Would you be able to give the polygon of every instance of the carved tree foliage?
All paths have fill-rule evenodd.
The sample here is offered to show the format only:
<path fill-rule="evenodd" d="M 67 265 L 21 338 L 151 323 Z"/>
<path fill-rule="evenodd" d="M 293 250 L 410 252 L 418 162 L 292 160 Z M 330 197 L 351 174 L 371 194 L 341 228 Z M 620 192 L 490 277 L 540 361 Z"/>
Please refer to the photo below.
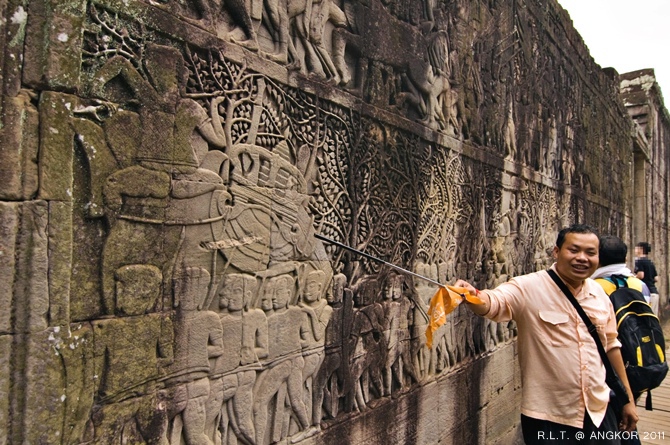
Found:
<path fill-rule="evenodd" d="M 23 73 L 29 84 L 3 103 L 12 119 L 5 134 L 36 139 L 15 147 L 34 147 L 20 162 L 38 165 L 39 200 L 3 207 L 3 222 L 32 256 L 16 253 L 18 276 L 45 276 L 34 287 L 13 285 L 8 314 L 0 330 L 27 332 L 37 354 L 11 353 L 29 376 L 28 395 L 12 388 L 17 425 L 37 413 L 34 430 L 21 433 L 16 442 L 82 443 L 241 444 L 297 443 L 320 433 L 323 421 L 338 425 L 386 398 L 390 400 L 515 337 L 514 325 L 497 325 L 458 310 L 435 336 L 434 348 L 425 348 L 425 306 L 436 289 L 316 237 L 321 235 L 445 284 L 462 277 L 481 287 L 497 285 L 515 275 L 548 267 L 557 229 L 572 221 L 587 221 L 613 233 L 623 231 L 629 219 L 624 208 L 630 171 L 629 130 L 610 84 L 565 26 L 566 16 L 554 3 L 537 0 L 487 1 L 384 0 L 110 1 L 80 1 L 83 15 L 67 19 L 78 32 L 53 34 L 53 41 L 74 46 L 81 60 L 62 61 L 60 51 L 26 46 L 26 56 L 43 57 L 44 71 Z M 33 43 L 54 31 L 71 6 L 43 10 L 40 1 L 31 3 L 28 25 Z M 59 423 L 40 421 L 52 414 L 30 404 L 43 394 Z M 74 64 L 67 76 L 54 75 Z"/>

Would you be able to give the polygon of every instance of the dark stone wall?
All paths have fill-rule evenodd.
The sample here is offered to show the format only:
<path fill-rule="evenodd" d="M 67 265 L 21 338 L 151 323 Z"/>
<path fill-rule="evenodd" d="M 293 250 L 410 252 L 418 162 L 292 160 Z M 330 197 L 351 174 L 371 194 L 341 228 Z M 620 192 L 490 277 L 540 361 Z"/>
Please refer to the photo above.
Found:
<path fill-rule="evenodd" d="M 0 321 L 0 443 L 272 443 L 515 443 L 520 381 L 515 366 L 515 325 L 486 322 L 459 308 L 436 333 L 432 349 L 425 348 L 425 311 L 436 288 L 316 238 L 317 233 L 444 283 L 463 277 L 483 288 L 549 265 L 557 230 L 570 222 L 588 222 L 605 232 L 630 236 L 632 124 L 618 98 L 618 84 L 595 64 L 565 12 L 553 1 L 277 1 L 9 1 L 1 3 L 0 46 L 3 50 L 0 145 L 0 252 L 0 294 L 7 309 Z"/>
<path fill-rule="evenodd" d="M 659 270 L 659 279 L 657 283 L 660 299 L 659 310 L 667 312 L 667 296 L 670 292 L 670 286 L 667 273 L 670 259 L 668 255 L 670 249 L 668 235 L 668 180 L 667 167 L 670 161 L 668 147 L 670 147 L 670 115 L 665 107 L 662 93 L 653 69 L 644 69 L 620 75 L 621 97 L 631 117 L 635 123 L 635 167 L 634 190 L 635 200 L 633 236 L 634 242 L 645 241 L 651 244 L 652 250 L 649 256 Z"/>

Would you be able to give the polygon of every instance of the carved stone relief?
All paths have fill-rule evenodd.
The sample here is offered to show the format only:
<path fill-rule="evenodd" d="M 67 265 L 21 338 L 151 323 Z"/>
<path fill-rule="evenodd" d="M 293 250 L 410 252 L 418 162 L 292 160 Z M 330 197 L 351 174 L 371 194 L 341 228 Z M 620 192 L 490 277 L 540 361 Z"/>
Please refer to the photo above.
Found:
<path fill-rule="evenodd" d="M 14 263 L 0 267 L 9 284 L 30 276 L 30 285 L 0 284 L 9 313 L 0 319 L 0 349 L 28 372 L 28 401 L 43 392 L 54 414 L 28 402 L 1 377 L 0 424 L 53 415 L 59 422 L 38 422 L 32 431 L 12 430 L 17 442 L 86 443 L 224 444 L 317 443 L 333 428 L 422 390 L 515 338 L 515 325 L 484 321 L 459 308 L 433 336 L 434 347 L 425 347 L 426 311 L 435 287 L 314 237 L 318 233 L 444 284 L 463 277 L 482 287 L 494 286 L 518 274 L 548 267 L 557 227 L 590 214 L 612 229 L 625 225 L 625 216 L 565 186 L 574 186 L 616 202 L 627 173 L 616 165 L 625 155 L 615 152 L 611 188 L 596 173 L 603 166 L 596 155 L 623 134 L 621 122 L 609 115 L 608 125 L 592 101 L 597 80 L 563 67 L 572 62 L 551 42 L 537 2 L 449 2 L 393 0 L 80 1 L 77 8 L 54 12 L 49 25 L 66 15 L 81 30 L 71 84 L 28 72 L 26 85 L 2 105 L 7 114 L 2 142 L 20 140 L 22 179 L 12 176 L 10 198 L 31 201 L 0 203 L 1 248 Z M 32 337 L 34 354 L 14 352 L 8 333 Z M 34 370 L 48 368 L 57 386 Z M 31 30 L 34 41 L 44 30 Z"/>

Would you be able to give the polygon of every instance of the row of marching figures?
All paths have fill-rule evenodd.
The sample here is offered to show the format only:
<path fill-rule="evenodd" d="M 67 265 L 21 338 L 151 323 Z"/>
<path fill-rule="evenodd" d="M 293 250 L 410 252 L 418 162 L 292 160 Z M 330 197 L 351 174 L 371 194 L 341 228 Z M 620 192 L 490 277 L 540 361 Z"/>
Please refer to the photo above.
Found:
<path fill-rule="evenodd" d="M 477 329 L 443 325 L 432 350 L 425 347 L 425 319 L 420 315 L 416 290 L 409 287 L 405 277 L 392 273 L 364 277 L 349 287 L 345 274 L 330 275 L 322 270 L 300 264 L 260 276 L 246 273 L 226 273 L 211 305 L 205 307 L 211 275 L 202 267 L 189 267 L 175 272 L 172 282 L 175 310 L 170 312 L 152 312 L 161 294 L 162 273 L 154 265 L 130 265 L 119 268 L 115 274 L 117 315 L 94 322 L 96 377 L 96 396 L 83 443 L 123 443 L 136 441 L 155 444 L 266 444 L 286 440 L 297 442 L 318 432 L 322 420 L 336 417 L 341 412 L 363 411 L 422 382 L 476 351 Z"/>

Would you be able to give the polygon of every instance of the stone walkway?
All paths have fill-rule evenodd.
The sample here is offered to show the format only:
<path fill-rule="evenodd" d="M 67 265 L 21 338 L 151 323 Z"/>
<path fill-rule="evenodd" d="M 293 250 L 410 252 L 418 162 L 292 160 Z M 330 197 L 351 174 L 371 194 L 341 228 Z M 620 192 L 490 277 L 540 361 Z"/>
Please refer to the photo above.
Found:
<path fill-rule="evenodd" d="M 646 445 L 670 445 L 670 373 L 660 386 L 652 391 L 653 401 L 653 411 L 647 411 L 644 409 L 645 395 L 641 396 L 638 402 L 638 413 L 640 417 L 638 424 L 638 430 L 642 443 Z M 666 346 L 666 350 L 670 353 L 670 318 L 665 317 L 664 328 Z"/>

